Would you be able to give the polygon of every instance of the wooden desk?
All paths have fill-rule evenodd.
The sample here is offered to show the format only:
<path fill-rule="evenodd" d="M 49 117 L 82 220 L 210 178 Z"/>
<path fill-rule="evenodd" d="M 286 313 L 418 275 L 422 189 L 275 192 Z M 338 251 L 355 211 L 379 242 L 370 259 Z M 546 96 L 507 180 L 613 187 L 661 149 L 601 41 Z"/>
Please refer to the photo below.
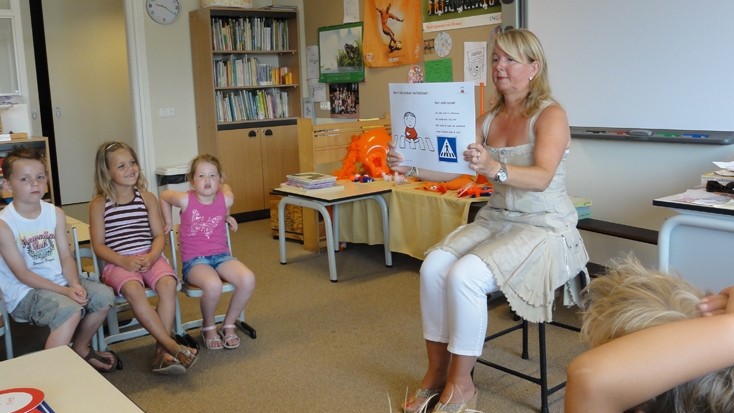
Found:
<path fill-rule="evenodd" d="M 286 264 L 285 214 L 285 207 L 289 204 L 295 205 L 316 210 L 321 214 L 324 220 L 327 243 L 327 253 L 329 265 L 330 281 L 337 282 L 335 253 L 338 249 L 339 241 L 340 205 L 370 199 L 375 201 L 381 210 L 383 234 L 389 234 L 388 208 L 382 194 L 389 193 L 394 183 L 390 182 L 377 181 L 368 183 L 355 183 L 347 181 L 340 181 L 345 187 L 343 191 L 320 192 L 305 193 L 296 189 L 290 189 L 281 187 L 273 189 L 273 193 L 283 196 L 278 205 L 280 264 Z M 392 266 L 392 257 L 388 241 L 384 245 L 386 266 Z M 332 206 L 333 216 L 333 221 L 326 207 Z"/>
<path fill-rule="evenodd" d="M 679 214 L 664 221 L 659 233 L 658 252 L 659 268 L 663 271 L 675 271 L 700 289 L 718 292 L 723 288 L 734 284 L 731 264 L 729 260 L 734 242 L 734 202 L 731 197 L 705 192 L 705 190 L 690 190 L 686 192 L 653 200 L 653 205 L 674 209 Z"/>
<path fill-rule="evenodd" d="M 44 392 L 44 400 L 57 412 L 93 413 L 101 410 L 122 413 L 139 413 L 144 412 L 67 346 L 63 346 L 25 355 L 6 361 L 0 362 L 0 389 L 23 387 L 37 388 Z"/>

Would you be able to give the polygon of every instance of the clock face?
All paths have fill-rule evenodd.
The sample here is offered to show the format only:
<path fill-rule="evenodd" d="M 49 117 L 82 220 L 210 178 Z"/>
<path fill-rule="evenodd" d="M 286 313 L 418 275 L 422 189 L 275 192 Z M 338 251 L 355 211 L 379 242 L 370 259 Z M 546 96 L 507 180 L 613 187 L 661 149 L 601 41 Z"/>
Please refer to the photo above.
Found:
<path fill-rule="evenodd" d="M 156 22 L 160 24 L 170 24 L 176 21 L 180 13 L 180 7 L 179 0 L 146 0 L 146 9 L 149 16 Z"/>

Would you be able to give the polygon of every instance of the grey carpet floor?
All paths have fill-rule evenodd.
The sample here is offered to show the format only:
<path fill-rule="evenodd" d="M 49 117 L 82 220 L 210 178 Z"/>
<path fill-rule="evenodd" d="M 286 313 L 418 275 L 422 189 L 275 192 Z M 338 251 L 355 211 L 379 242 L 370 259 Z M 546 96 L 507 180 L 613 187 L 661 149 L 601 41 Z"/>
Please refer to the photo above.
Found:
<path fill-rule="evenodd" d="M 240 230 L 232 237 L 235 254 L 255 272 L 258 284 L 246 312 L 248 321 L 257 331 L 257 338 L 253 340 L 240 333 L 243 345 L 237 350 L 203 351 L 199 361 L 184 377 L 164 377 L 149 372 L 155 342 L 147 336 L 112 346 L 124 361 L 124 369 L 103 376 L 147 412 L 350 412 L 385 413 L 398 411 L 408 388 L 412 391 L 422 376 L 426 365 L 420 322 L 418 284 L 419 260 L 395 253 L 393 268 L 385 268 L 382 246 L 350 245 L 337 255 L 339 283 L 329 283 L 326 253 L 307 253 L 296 243 L 288 242 L 288 265 L 279 264 L 278 242 L 271 237 L 268 219 L 240 224 Z M 476 366 L 475 383 L 480 392 L 477 409 L 486 412 L 528 412 L 539 411 L 539 386 L 484 366 Z M 495 341 L 485 347 L 484 357 L 537 375 L 537 329 L 531 329 L 531 359 L 520 359 L 521 338 L 519 332 Z M 583 350 L 576 333 L 548 326 L 548 361 L 552 383 L 564 380 L 566 363 Z M 18 355 L 42 348 L 44 336 L 39 328 L 14 324 L 15 350 Z M 509 308 L 501 299 L 490 304 L 490 332 L 512 324 Z M 183 321 L 200 317 L 197 300 L 181 297 Z M 555 319 L 578 325 L 576 309 L 566 309 L 558 305 Z M 563 390 L 551 396 L 550 412 L 563 412 Z M 198 339 L 199 330 L 190 333 Z"/>

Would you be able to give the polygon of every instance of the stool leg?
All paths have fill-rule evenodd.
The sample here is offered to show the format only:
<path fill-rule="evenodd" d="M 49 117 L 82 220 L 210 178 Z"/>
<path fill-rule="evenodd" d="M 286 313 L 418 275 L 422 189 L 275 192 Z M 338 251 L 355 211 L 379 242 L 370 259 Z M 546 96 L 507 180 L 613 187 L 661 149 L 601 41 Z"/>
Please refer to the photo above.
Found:
<path fill-rule="evenodd" d="M 541 413 L 549 413 L 548 402 L 548 378 L 546 354 L 546 344 L 545 323 L 538 323 L 539 343 L 540 378 L 541 396 Z"/>
<path fill-rule="evenodd" d="M 529 353 L 528 349 L 529 347 L 528 342 L 529 338 L 528 337 L 529 324 L 526 320 L 522 320 L 522 359 L 526 360 L 529 359 Z"/>

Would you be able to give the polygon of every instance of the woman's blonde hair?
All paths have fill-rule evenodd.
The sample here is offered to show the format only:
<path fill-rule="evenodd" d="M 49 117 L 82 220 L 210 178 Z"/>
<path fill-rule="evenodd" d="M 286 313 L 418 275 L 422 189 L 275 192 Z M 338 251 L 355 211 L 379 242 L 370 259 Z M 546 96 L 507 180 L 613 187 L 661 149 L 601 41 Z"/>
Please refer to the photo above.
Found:
<path fill-rule="evenodd" d="M 510 29 L 496 35 L 493 47 L 498 47 L 517 61 L 527 63 L 538 62 L 538 73 L 530 80 L 529 91 L 524 103 L 524 115 L 530 117 L 536 113 L 540 108 L 543 102 L 552 99 L 551 94 L 551 90 L 548 78 L 548 71 L 546 58 L 541 43 L 535 34 L 528 30 L 524 29 Z M 489 111 L 496 112 L 503 108 L 505 104 L 504 97 L 499 93 Z"/>
<path fill-rule="evenodd" d="M 140 167 L 138 156 L 133 148 L 123 142 L 105 142 L 98 147 L 95 159 L 95 172 L 94 176 L 95 188 L 95 196 L 101 196 L 114 202 L 117 202 L 111 176 L 109 170 L 109 153 L 122 149 L 127 150 L 133 158 L 136 164 Z M 143 191 L 147 190 L 147 180 L 140 169 L 135 186 L 138 190 Z"/>
<path fill-rule="evenodd" d="M 642 329 L 670 322 L 700 317 L 696 305 L 705 294 L 680 277 L 646 269 L 639 261 L 630 256 L 615 262 L 607 273 L 594 279 L 586 288 L 582 297 L 583 319 L 581 336 L 592 348 L 617 338 Z M 644 405 L 644 411 L 651 413 L 657 412 L 682 413 L 734 413 L 734 367 L 728 367 L 708 374 L 671 389 Z"/>

